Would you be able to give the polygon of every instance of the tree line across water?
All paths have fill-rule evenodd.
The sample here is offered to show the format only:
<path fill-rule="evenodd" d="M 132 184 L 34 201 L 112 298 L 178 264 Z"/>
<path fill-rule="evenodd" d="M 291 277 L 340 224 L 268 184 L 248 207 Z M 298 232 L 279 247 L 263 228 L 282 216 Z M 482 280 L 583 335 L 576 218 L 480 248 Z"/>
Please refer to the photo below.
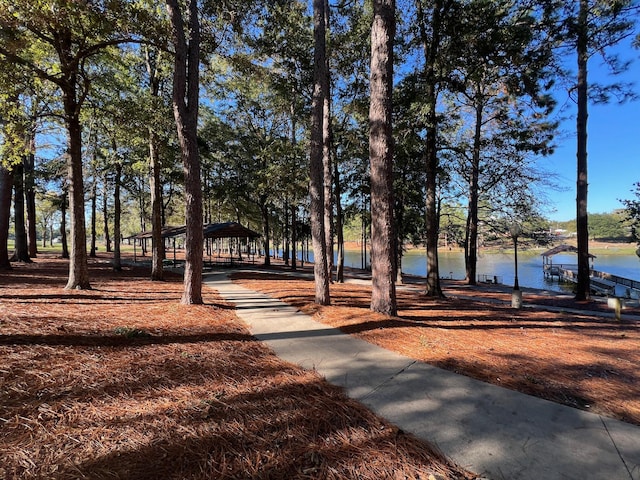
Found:
<path fill-rule="evenodd" d="M 12 206 L 17 260 L 26 261 L 37 254 L 38 228 L 53 237 L 54 218 L 59 218 L 61 237 L 70 232 L 68 288 L 90 288 L 87 257 L 94 254 L 99 233 L 114 256 L 114 268 L 120 268 L 120 239 L 125 233 L 152 230 L 152 279 L 163 279 L 163 226 L 186 223 L 184 303 L 200 303 L 203 250 L 202 223 L 234 220 L 261 231 L 266 264 L 275 238 L 290 252 L 308 234 L 314 249 L 317 303 L 330 303 L 329 281 L 342 279 L 344 222 L 357 222 L 372 251 L 372 310 L 395 314 L 395 288 L 404 244 L 426 244 L 428 260 L 427 294 L 441 297 L 437 253 L 439 239 L 449 236 L 464 245 L 467 281 L 475 283 L 479 235 L 486 231 L 515 239 L 543 228 L 546 200 L 555 186 L 552 172 L 543 171 L 537 159 L 552 152 L 558 132 L 559 104 L 575 103 L 577 140 L 576 225 L 579 269 L 578 298 L 588 298 L 588 242 L 600 218 L 587 215 L 587 110 L 590 101 L 634 96 L 632 87 L 614 82 L 626 61 L 608 53 L 611 46 L 636 40 L 637 4 L 628 0 L 581 0 L 571 1 L 489 0 L 243 1 L 204 1 L 56 0 L 19 2 L 0 0 L 0 118 L 2 129 L 0 181 L 0 267 L 10 267 L 8 245 Z M 609 85 L 591 84 L 588 74 L 589 61 L 598 54 L 613 73 Z M 627 212 L 634 218 L 633 201 L 626 201 Z M 339 250 L 337 265 L 333 265 L 334 244 Z"/>

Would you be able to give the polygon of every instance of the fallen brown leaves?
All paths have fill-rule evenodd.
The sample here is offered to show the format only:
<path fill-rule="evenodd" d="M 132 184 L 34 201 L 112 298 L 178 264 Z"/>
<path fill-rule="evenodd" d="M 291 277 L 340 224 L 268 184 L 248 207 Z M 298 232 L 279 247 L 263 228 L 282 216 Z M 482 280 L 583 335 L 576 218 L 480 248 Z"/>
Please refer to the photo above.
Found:
<path fill-rule="evenodd" d="M 146 271 L 130 268 L 115 274 L 104 261 L 91 264 L 92 291 L 65 291 L 67 262 L 41 257 L 34 264 L 20 265 L 0 277 L 0 478 L 97 479 L 185 479 L 396 478 L 468 478 L 464 472 L 450 465 L 430 447 L 382 420 L 313 373 L 282 362 L 250 335 L 229 306 L 205 289 L 205 306 L 180 306 L 181 280 L 170 274 L 165 282 L 149 282 Z"/>
<path fill-rule="evenodd" d="M 318 320 L 383 347 L 446 369 L 521 392 L 640 425 L 640 324 L 634 321 L 619 323 L 612 319 L 600 318 L 585 312 L 581 314 L 524 309 L 516 310 L 495 300 L 507 301 L 511 296 L 497 291 L 464 288 L 459 284 L 448 285 L 446 292 L 450 297 L 442 300 L 426 298 L 417 286 L 398 289 L 399 317 L 389 318 L 369 311 L 370 287 L 351 283 L 331 285 L 332 306 L 320 307 L 314 303 L 313 281 L 282 275 L 237 273 L 233 280 L 281 299 L 312 315 Z M 600 309 L 597 305 L 579 305 L 571 300 L 525 294 L 525 301 L 569 307 Z M 470 300 L 469 296 L 480 297 L 480 301 Z"/>

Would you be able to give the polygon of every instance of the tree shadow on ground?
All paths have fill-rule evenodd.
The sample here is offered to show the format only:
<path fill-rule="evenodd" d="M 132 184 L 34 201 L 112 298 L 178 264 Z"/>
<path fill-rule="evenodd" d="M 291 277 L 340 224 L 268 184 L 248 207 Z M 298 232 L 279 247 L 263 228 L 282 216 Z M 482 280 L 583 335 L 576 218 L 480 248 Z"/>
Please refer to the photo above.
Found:
<path fill-rule="evenodd" d="M 1 443 L 5 448 L 4 474 L 18 478 L 111 478 L 144 479 L 169 478 L 372 478 L 367 472 L 382 472 L 383 476 L 403 471 L 411 478 L 439 471 L 429 458 L 442 458 L 427 445 L 384 422 L 311 372 L 304 372 L 280 361 L 258 342 L 246 342 L 250 335 L 220 334 L 201 335 L 197 344 L 146 344 L 141 338 L 128 345 L 112 345 L 112 338 L 105 338 L 100 348 L 87 348 L 75 337 L 68 338 L 76 347 L 71 353 L 64 341 L 54 349 L 32 344 L 14 346 L 17 355 L 33 359 L 28 366 L 16 360 L 13 376 L 2 379 L 10 394 L 0 409 L 0 416 L 6 419 Z M 32 462 L 20 462 L 35 442 L 48 446 L 32 456 Z M 371 462 L 378 463 L 383 470 L 371 469 Z"/>

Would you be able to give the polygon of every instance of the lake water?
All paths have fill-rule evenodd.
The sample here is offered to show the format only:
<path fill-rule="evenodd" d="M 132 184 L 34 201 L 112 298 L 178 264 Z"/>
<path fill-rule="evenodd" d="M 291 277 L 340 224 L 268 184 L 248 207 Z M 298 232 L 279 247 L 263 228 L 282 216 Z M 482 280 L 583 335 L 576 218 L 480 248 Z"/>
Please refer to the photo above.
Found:
<path fill-rule="evenodd" d="M 543 272 L 541 252 L 518 252 L 518 276 L 520 285 L 528 287 L 564 291 L 571 290 L 571 286 L 560 284 L 556 280 L 552 281 L 544 278 Z M 513 285 L 514 279 L 514 260 L 513 253 L 492 253 L 479 255 L 477 270 L 478 275 L 497 276 L 503 284 Z M 598 255 L 594 262 L 594 269 L 623 277 L 640 281 L 640 259 L 635 255 Z M 439 255 L 439 263 L 440 276 L 444 278 L 462 279 L 465 277 L 464 252 L 457 252 L 441 251 Z M 417 250 L 413 250 L 403 255 L 402 271 L 407 274 L 426 276 L 426 256 L 424 252 Z M 345 265 L 357 268 L 361 268 L 361 257 L 359 251 L 345 251 Z M 575 254 L 559 255 L 553 257 L 553 264 L 577 264 L 577 258 Z"/>

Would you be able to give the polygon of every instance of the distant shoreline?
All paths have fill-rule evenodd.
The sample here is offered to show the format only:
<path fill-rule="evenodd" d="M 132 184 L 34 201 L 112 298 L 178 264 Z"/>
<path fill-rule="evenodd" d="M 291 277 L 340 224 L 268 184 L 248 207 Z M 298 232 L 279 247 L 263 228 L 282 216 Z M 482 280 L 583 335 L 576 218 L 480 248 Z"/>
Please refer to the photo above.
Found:
<path fill-rule="evenodd" d="M 591 241 L 589 247 L 589 253 L 596 255 L 636 255 L 636 251 L 639 246 L 633 242 L 626 243 Z M 566 243 L 575 245 L 575 239 L 563 242 L 555 242 L 549 246 L 529 248 L 519 245 L 518 251 L 523 253 L 530 252 L 542 252 L 560 243 Z M 480 252 L 485 253 L 506 253 L 514 251 L 512 247 L 489 246 L 480 248 Z M 361 247 L 360 242 L 352 241 L 345 243 L 345 250 L 350 251 L 360 251 Z M 456 246 L 448 247 L 440 246 L 438 252 L 457 252 L 462 253 L 465 249 Z M 424 251 L 426 247 L 412 245 L 408 245 L 404 247 L 406 252 Z M 369 242 L 366 247 L 369 248 Z"/>

